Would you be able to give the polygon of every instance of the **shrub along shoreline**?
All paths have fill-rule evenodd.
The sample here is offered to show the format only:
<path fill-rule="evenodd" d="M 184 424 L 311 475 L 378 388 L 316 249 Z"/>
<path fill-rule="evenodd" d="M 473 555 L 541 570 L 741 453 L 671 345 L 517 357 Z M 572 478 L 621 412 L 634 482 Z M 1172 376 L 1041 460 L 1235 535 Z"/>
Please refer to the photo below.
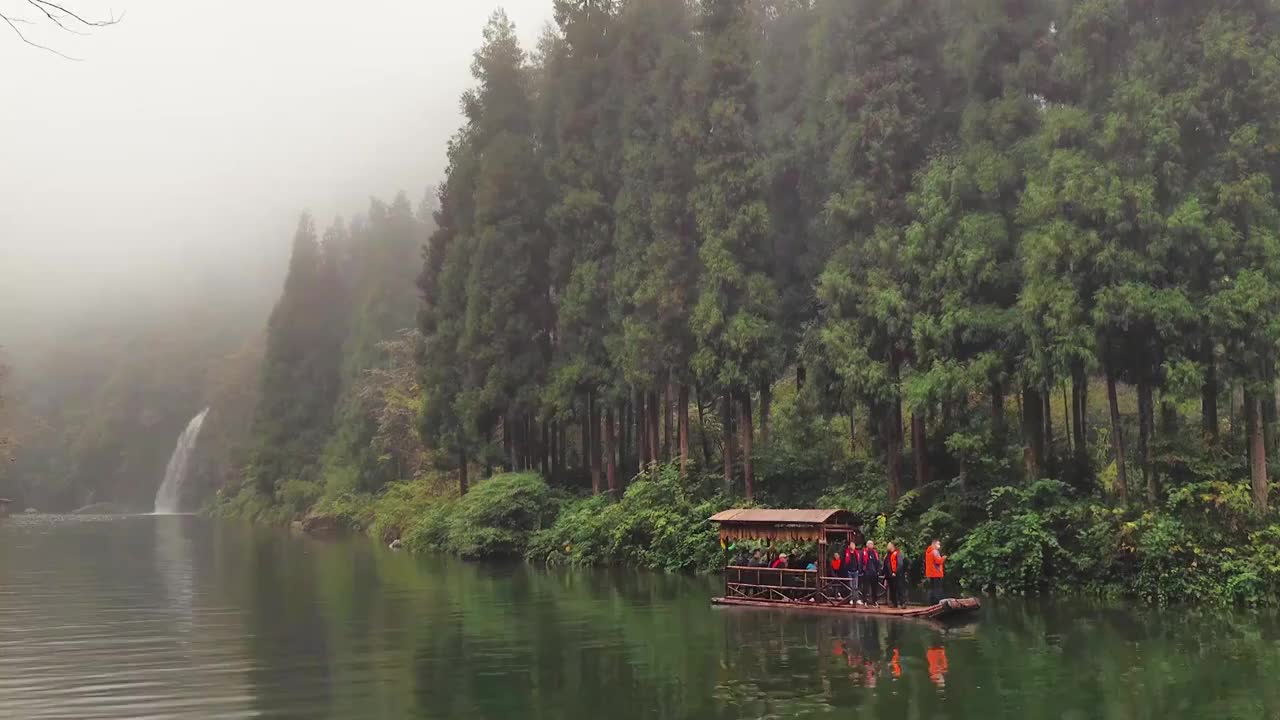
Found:
<path fill-rule="evenodd" d="M 1160 510 L 1118 509 L 1054 479 L 968 491 L 958 479 L 934 483 L 907 493 L 891 511 L 883 514 L 854 500 L 861 488 L 857 480 L 806 505 L 848 508 L 864 515 L 868 537 L 880 543 L 893 539 L 905 549 L 911 583 L 920 581 L 922 551 L 932 537 L 941 537 L 949 555 L 948 578 L 967 590 L 1022 594 L 1045 592 L 1117 596 L 1154 604 L 1275 605 L 1280 594 L 1279 525 L 1252 514 L 1248 484 L 1207 482 L 1176 492 Z M 446 552 L 468 560 L 519 559 L 555 565 L 617 566 L 658 571 L 710 574 L 721 569 L 725 554 L 707 517 L 736 503 L 724 496 L 715 475 L 694 474 L 682 479 L 676 466 L 666 464 L 633 479 L 617 501 L 607 496 L 582 496 L 549 485 L 536 473 L 502 473 L 477 484 L 463 497 L 442 495 L 435 483 L 420 481 L 393 483 L 376 496 L 349 494 L 319 502 L 310 513 L 340 526 L 360 530 L 385 543 L 398 538 L 410 552 Z M 242 504 L 216 503 L 212 514 L 273 522 L 280 518 L 246 514 Z M 974 518 L 963 526 L 958 518 Z"/>

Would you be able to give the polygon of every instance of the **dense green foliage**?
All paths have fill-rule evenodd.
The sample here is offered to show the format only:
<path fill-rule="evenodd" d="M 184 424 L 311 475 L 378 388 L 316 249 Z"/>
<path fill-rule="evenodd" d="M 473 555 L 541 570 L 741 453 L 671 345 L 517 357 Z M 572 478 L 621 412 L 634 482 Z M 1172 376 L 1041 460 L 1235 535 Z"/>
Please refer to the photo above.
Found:
<path fill-rule="evenodd" d="M 635 479 L 616 503 L 601 496 L 580 499 L 565 505 L 552 526 L 536 534 L 526 554 L 529 559 L 552 564 L 617 565 L 655 570 L 712 572 L 722 567 L 723 559 L 715 531 L 706 518 L 730 505 L 728 499 L 718 493 L 708 478 L 702 478 L 701 487 L 682 484 L 677 466 L 665 465 Z"/>
<path fill-rule="evenodd" d="M 875 532 L 905 541 L 913 559 L 934 535 L 955 550 L 951 573 L 970 585 L 1028 592 L 1058 586 L 1124 592 L 1159 601 L 1188 599 L 1259 600 L 1280 587 L 1265 547 L 1275 533 L 1267 456 L 1277 451 L 1275 361 L 1280 332 L 1280 251 L 1274 188 L 1280 166 L 1280 9 L 1264 0 L 1224 5 L 1166 0 L 555 0 L 555 23 L 529 55 L 504 14 L 493 15 L 479 49 L 417 279 L 419 332 L 393 353 L 385 344 L 412 321 L 406 258 L 426 219 L 410 220 L 406 203 L 372 210 L 363 242 L 337 224 L 321 246 L 304 220 L 289 277 L 269 330 L 255 445 L 238 512 L 295 516 L 309 509 L 363 517 L 362 525 L 470 556 L 511 554 L 531 536 L 537 559 L 703 570 L 713 566 L 704 516 L 724 504 L 839 505 L 882 520 Z"/>

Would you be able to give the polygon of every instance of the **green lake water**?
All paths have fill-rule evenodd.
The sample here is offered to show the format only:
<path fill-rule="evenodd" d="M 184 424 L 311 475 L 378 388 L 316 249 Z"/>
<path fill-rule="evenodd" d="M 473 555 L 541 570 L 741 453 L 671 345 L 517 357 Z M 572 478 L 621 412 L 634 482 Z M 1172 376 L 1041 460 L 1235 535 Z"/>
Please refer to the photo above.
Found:
<path fill-rule="evenodd" d="M 22 516 L 0 520 L 0 718 L 444 718 L 606 720 L 637 718 L 1042 718 L 1069 719 L 1280 718 L 1280 622 L 1270 613 L 1135 609 L 1117 605 L 1043 601 L 990 601 L 974 622 L 946 629 L 926 622 L 711 608 L 717 581 L 616 571 L 549 571 L 524 565 L 481 565 L 395 553 L 361 538 L 327 542 L 191 517 L 69 518 Z"/>

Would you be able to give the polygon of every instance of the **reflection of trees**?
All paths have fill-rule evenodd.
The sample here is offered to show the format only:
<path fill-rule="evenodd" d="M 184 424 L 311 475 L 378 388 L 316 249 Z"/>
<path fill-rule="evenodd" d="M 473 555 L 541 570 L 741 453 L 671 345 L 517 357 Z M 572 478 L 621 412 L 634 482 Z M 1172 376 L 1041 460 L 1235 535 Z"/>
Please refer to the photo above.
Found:
<path fill-rule="evenodd" d="M 237 596 L 237 603 L 245 610 L 247 651 L 250 656 L 248 680 L 252 689 L 253 708 L 264 715 L 319 718 L 326 717 L 333 705 L 330 692 L 333 688 L 330 665 L 343 659 L 333 655 L 329 640 L 330 627 L 318 609 L 333 596 L 320 593 L 314 558 L 308 557 L 307 546 L 301 543 L 281 542 L 277 533 L 261 530 L 250 530 L 238 540 L 229 562 L 220 569 L 220 576 Z"/>
<path fill-rule="evenodd" d="M 712 586 L 701 580 L 624 572 L 544 571 L 521 565 L 475 565 L 395 554 L 362 542 L 330 544 L 280 540 L 273 534 L 230 555 L 223 571 L 247 599 L 256 706 L 268 714 L 315 717 L 523 718 L 704 718 L 844 716 L 920 718 L 947 717 L 1156 717 L 1196 709 L 1210 717 L 1268 717 L 1280 707 L 1274 676 L 1280 669 L 1271 620 L 1205 612 L 1169 617 L 1054 603 L 998 603 L 972 628 L 945 631 L 929 624 L 860 617 L 710 609 Z M 934 684 L 940 674 L 945 656 L 945 687 Z"/>

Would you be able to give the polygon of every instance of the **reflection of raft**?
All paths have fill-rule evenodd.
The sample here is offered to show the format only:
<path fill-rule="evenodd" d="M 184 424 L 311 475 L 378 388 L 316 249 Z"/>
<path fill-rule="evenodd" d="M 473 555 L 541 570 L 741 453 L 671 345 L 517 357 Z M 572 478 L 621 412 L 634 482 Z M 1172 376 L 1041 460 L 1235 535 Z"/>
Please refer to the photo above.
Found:
<path fill-rule="evenodd" d="M 934 605 L 910 605 L 904 608 L 853 606 L 843 603 L 762 600 L 734 597 L 712 598 L 712 603 L 716 605 L 847 613 L 859 615 L 942 620 L 960 616 L 977 611 L 982 605 L 977 598 L 945 599 Z"/>

